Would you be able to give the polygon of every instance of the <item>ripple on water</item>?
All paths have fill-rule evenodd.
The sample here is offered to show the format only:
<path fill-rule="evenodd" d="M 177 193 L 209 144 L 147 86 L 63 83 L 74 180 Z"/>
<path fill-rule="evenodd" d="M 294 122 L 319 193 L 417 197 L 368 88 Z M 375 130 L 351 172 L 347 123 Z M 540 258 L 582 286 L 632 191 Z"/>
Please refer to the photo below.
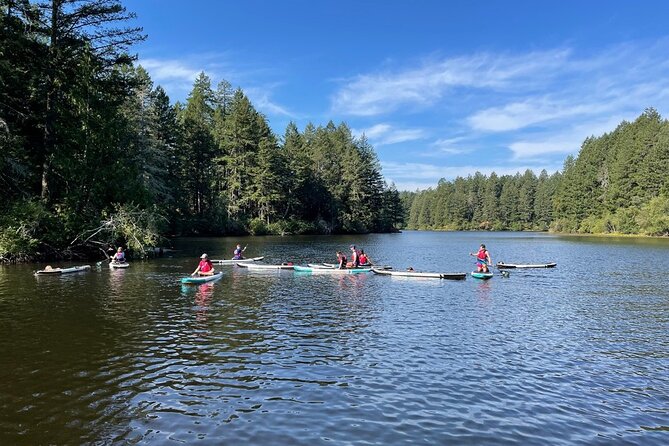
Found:
<path fill-rule="evenodd" d="M 525 234 L 484 234 L 488 244 L 510 261 L 533 252 L 546 258 L 526 258 L 526 262 L 559 261 L 555 270 L 513 271 L 508 279 L 451 281 L 405 280 L 370 275 L 328 276 L 287 272 L 257 273 L 225 266 L 222 280 L 199 286 L 182 286 L 178 280 L 195 268 L 191 257 L 136 262 L 126 271 L 101 270 L 66 278 L 37 278 L 19 268 L 0 270 L 0 358 L 0 439 L 2 444 L 81 443 L 155 444 L 203 441 L 208 444 L 464 444 L 666 444 L 669 409 L 669 341 L 667 280 L 644 271 L 629 275 L 629 264 L 642 264 L 648 253 L 634 245 L 595 245 Z M 453 233 L 366 236 L 354 242 L 369 246 L 384 263 L 434 270 L 469 271 L 472 261 L 459 255 L 480 243 L 481 234 Z M 286 238 L 254 240 L 270 261 L 310 260 L 352 242 L 347 238 Z M 194 239 L 183 249 L 229 252 L 228 239 Z M 610 259 L 603 274 L 582 274 L 593 254 Z"/>

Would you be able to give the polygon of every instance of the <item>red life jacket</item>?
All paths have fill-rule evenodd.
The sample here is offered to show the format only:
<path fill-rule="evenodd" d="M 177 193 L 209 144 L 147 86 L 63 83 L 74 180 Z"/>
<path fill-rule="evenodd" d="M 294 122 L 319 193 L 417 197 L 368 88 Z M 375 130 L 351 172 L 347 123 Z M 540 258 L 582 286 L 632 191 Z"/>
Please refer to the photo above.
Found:
<path fill-rule="evenodd" d="M 211 261 L 207 259 L 208 260 L 201 260 L 199 264 L 199 271 L 202 272 L 208 272 L 212 270 L 213 269 L 213 265 Z"/>

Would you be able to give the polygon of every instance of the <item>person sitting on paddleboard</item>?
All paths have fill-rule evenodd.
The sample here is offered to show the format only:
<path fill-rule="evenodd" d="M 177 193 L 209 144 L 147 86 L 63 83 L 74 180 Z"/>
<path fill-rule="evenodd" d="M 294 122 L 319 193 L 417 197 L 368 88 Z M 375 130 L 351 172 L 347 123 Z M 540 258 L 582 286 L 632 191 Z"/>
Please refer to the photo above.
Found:
<path fill-rule="evenodd" d="M 240 260 L 244 258 L 243 255 L 244 250 L 245 252 L 246 247 L 243 248 L 243 250 L 239 244 L 237 244 L 235 249 L 233 253 L 233 260 Z"/>
<path fill-rule="evenodd" d="M 362 267 L 363 266 L 371 265 L 371 261 L 367 255 L 365 254 L 364 250 L 361 249 L 360 252 L 359 259 L 359 263 Z"/>
<path fill-rule="evenodd" d="M 118 247 L 117 251 L 112 258 L 112 262 L 117 263 L 125 263 L 126 259 L 122 247 Z"/>
<path fill-rule="evenodd" d="M 211 261 L 206 253 L 201 255 L 201 260 L 198 266 L 195 271 L 190 275 L 194 277 L 197 273 L 201 276 L 209 276 L 214 274 L 214 267 Z"/>
<path fill-rule="evenodd" d="M 481 244 L 479 250 L 476 254 L 470 253 L 471 256 L 476 256 L 477 260 L 477 272 L 485 272 L 485 273 L 489 272 L 488 265 L 492 265 L 491 257 L 484 244 Z"/>
<path fill-rule="evenodd" d="M 341 251 L 337 251 L 337 255 L 338 267 L 340 269 L 345 269 L 347 266 L 347 261 L 346 257 Z"/>
<path fill-rule="evenodd" d="M 351 245 L 350 248 L 352 252 L 351 259 L 351 268 L 355 268 L 359 267 L 360 264 L 359 253 L 355 246 L 356 245 Z"/>

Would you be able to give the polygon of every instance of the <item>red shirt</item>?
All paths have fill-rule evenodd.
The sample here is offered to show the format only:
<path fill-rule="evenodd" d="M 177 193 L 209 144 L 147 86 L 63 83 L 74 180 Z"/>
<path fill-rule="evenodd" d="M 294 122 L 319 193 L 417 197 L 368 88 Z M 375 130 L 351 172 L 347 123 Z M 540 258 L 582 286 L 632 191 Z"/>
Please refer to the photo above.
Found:
<path fill-rule="evenodd" d="M 199 271 L 202 272 L 208 272 L 212 270 L 213 266 L 212 262 L 208 259 L 204 259 L 199 262 Z"/>

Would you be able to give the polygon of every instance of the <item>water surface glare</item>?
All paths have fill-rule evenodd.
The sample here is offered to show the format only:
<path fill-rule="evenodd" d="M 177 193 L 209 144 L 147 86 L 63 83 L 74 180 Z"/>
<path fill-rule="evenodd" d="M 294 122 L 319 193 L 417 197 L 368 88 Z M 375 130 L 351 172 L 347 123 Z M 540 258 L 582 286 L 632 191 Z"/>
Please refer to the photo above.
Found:
<path fill-rule="evenodd" d="M 69 444 L 289 444 L 293 445 L 480 444 L 566 445 L 581 444 L 669 444 L 669 281 L 665 271 L 653 271 L 654 264 L 669 261 L 669 240 L 564 237 L 531 233 L 406 232 L 397 234 L 338 237 L 283 237 L 178 239 L 176 252 L 159 259 L 133 262 L 129 270 L 102 269 L 60 277 L 33 277 L 34 265 L 0 266 L 0 445 Z M 469 253 L 485 242 L 495 261 L 526 263 L 558 262 L 557 268 L 512 271 L 509 278 L 457 281 L 395 278 L 365 274 L 338 276 L 304 274 L 287 271 L 252 271 L 227 265 L 222 280 L 197 286 L 180 285 L 179 279 L 193 270 L 202 251 L 215 258 L 227 258 L 237 242 L 248 245 L 248 256 L 264 255 L 266 263 L 333 261 L 335 250 L 346 250 L 351 242 L 362 246 L 377 263 L 425 271 L 468 272 L 474 267 Z"/>

